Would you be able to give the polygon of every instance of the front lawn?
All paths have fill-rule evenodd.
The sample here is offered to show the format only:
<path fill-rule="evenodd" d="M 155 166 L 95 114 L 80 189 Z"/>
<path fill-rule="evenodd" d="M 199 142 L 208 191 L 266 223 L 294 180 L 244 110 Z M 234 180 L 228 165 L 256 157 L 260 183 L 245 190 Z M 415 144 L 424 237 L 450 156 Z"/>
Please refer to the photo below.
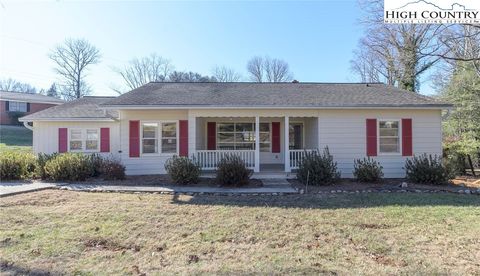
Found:
<path fill-rule="evenodd" d="M 0 152 L 11 150 L 31 151 L 32 145 L 32 131 L 28 129 L 23 126 L 19 126 L 1 125 L 0 128 Z"/>
<path fill-rule="evenodd" d="M 320 273 L 337 274 L 480 274 L 480 196 L 448 194 L 396 194 L 324 195 L 300 195 L 273 197 L 169 196 L 171 195 L 93 193 L 50 190 L 1 198 L 0 203 L 0 259 L 3 272 L 25 274 L 29 273 L 94 274 L 211 274 L 315 274 Z"/>

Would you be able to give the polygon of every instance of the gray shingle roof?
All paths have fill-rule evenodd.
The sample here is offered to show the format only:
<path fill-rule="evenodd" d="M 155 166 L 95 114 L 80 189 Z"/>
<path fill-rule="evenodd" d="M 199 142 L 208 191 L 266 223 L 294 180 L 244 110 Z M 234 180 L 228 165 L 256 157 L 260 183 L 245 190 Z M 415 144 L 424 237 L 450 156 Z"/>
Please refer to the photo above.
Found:
<path fill-rule="evenodd" d="M 34 103 L 41 103 L 60 104 L 64 103 L 64 101 L 60 99 L 53 97 L 43 95 L 39 94 L 24 93 L 16 92 L 0 91 L 0 99 L 3 100 L 14 101 L 18 101 Z"/>
<path fill-rule="evenodd" d="M 113 119 L 118 118 L 118 112 L 114 110 L 103 110 L 99 105 L 115 97 L 84 97 L 79 99 L 46 109 L 20 118 L 21 121 L 41 120 L 70 119 L 80 120 L 83 119 L 87 120 L 104 119 Z"/>
<path fill-rule="evenodd" d="M 322 83 L 150 83 L 104 103 L 103 106 L 116 106 L 120 107 L 132 105 L 155 106 L 195 106 L 246 107 L 367 107 L 449 107 L 450 105 L 425 96 L 382 84 L 372 84 L 358 83 L 344 84 Z"/>

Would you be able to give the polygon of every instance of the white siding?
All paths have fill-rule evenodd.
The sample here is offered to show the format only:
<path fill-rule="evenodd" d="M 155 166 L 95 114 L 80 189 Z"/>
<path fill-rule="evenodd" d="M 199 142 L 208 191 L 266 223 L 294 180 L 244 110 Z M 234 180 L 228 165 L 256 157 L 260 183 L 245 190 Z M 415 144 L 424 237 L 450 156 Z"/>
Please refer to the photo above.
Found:
<path fill-rule="evenodd" d="M 164 174 L 165 172 L 164 165 L 166 160 L 172 156 L 172 154 L 157 155 L 153 156 L 151 155 L 147 156 L 140 154 L 140 157 L 136 158 L 129 158 L 129 120 L 151 121 L 174 120 L 188 120 L 188 112 L 184 111 L 168 110 L 169 111 L 149 110 L 124 110 L 120 112 L 120 120 L 121 134 L 120 136 L 122 152 L 122 160 L 126 167 L 126 174 L 131 175 L 156 174 Z"/>
<path fill-rule="evenodd" d="M 68 121 L 60 122 L 42 122 L 38 121 L 33 123 L 33 149 L 35 153 L 46 153 L 50 154 L 58 151 L 58 128 L 102 128 L 106 127 L 110 128 L 110 154 L 118 155 L 119 151 L 121 150 L 118 137 L 120 136 L 119 122 L 66 122 Z"/>

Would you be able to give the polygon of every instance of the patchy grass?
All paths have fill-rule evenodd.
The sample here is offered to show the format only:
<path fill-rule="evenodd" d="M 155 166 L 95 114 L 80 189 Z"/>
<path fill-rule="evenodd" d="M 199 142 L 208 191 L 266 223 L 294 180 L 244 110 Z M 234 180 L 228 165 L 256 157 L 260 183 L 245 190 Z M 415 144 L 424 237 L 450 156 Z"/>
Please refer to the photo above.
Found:
<path fill-rule="evenodd" d="M 149 194 L 127 194 L 91 193 L 51 190 L 2 198 L 0 202 L 0 259 L 3 272 L 24 274 L 33 273 L 90 274 L 228 274 L 416 274 L 480 274 L 480 239 L 480 197 L 450 194 L 372 194 L 350 195 L 299 195 L 279 197 L 252 197 L 172 196 Z"/>
<path fill-rule="evenodd" d="M 3 152 L 11 150 L 32 151 L 32 131 L 28 129 L 23 126 L 18 126 L 2 125 L 0 128 L 0 152 Z"/>

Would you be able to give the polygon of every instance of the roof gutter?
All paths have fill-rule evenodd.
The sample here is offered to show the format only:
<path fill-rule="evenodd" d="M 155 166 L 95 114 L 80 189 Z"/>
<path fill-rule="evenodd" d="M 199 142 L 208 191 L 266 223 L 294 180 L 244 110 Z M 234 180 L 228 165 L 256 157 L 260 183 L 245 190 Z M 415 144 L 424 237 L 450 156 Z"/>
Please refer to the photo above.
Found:
<path fill-rule="evenodd" d="M 75 122 L 79 121 L 80 122 L 88 121 L 99 122 L 114 122 L 118 121 L 112 118 L 19 118 L 18 121 L 26 123 L 24 122 L 44 121 L 49 121 L 68 122 L 75 121 Z"/>

